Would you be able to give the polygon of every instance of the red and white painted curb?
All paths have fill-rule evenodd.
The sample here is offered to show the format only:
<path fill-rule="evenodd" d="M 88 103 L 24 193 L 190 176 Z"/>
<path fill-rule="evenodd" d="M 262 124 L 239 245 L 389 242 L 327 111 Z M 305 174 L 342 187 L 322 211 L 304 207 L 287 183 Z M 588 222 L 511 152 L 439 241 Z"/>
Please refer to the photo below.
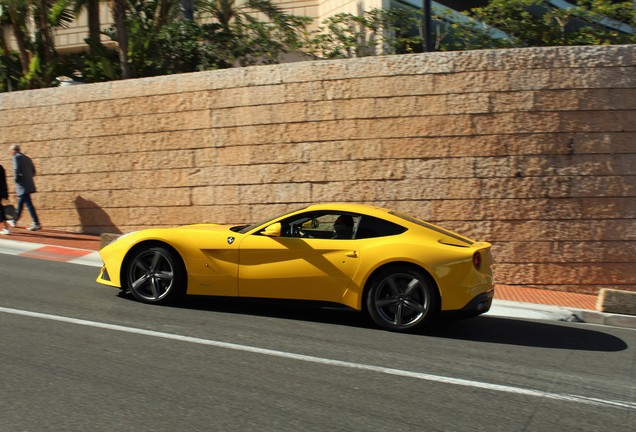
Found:
<path fill-rule="evenodd" d="M 59 246 L 45 245 L 37 243 L 26 242 L 0 239 L 0 253 L 5 254 L 61 262 L 65 262 L 96 267 L 102 267 L 102 261 L 99 255 L 96 251 Z"/>

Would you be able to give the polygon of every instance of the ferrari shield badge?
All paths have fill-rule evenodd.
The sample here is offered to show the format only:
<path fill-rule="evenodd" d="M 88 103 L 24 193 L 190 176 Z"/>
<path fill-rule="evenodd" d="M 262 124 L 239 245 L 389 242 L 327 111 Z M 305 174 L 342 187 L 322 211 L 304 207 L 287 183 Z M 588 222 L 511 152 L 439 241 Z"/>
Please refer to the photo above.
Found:
<path fill-rule="evenodd" d="M 235 238 L 230 236 L 230 237 L 227 238 L 228 245 L 229 243 L 230 245 L 234 242 Z"/>

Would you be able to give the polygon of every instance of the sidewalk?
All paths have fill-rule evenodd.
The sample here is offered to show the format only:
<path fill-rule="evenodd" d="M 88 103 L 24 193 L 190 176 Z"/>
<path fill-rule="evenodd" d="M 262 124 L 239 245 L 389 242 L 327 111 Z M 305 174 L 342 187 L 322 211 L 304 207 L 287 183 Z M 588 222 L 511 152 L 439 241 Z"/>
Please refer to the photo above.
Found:
<path fill-rule="evenodd" d="M 636 316 L 609 314 L 596 311 L 597 296 L 590 295 L 526 288 L 518 286 L 496 285 L 494 303 L 487 315 L 534 319 L 544 319 L 561 321 L 582 322 L 631 328 L 636 329 Z M 34 258 L 69 262 L 100 267 L 101 263 L 98 253 L 101 243 L 101 237 L 94 235 L 79 234 L 46 229 L 33 232 L 20 228 L 12 228 L 10 235 L 0 235 L 0 253 L 7 253 Z"/>

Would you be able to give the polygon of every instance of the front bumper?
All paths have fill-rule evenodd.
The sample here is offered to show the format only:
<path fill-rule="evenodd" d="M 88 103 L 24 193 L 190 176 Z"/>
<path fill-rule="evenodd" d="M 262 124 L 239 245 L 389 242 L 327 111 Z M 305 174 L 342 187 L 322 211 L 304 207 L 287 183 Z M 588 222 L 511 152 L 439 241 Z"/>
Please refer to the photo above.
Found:
<path fill-rule="evenodd" d="M 96 280 L 98 283 L 109 286 L 114 287 L 120 288 L 121 287 L 117 284 L 113 283 L 106 267 L 107 266 L 103 266 Z"/>

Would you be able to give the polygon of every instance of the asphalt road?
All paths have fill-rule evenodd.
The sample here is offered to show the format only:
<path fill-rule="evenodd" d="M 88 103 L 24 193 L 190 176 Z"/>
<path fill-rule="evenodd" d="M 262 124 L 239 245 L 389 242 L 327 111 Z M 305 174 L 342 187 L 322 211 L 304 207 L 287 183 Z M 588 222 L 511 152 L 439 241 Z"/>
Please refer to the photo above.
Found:
<path fill-rule="evenodd" d="M 632 431 L 636 429 L 636 330 L 579 324 L 483 317 L 458 322 L 442 323 L 419 335 L 401 335 L 375 329 L 359 313 L 294 303 L 190 298 L 177 307 L 145 306 L 94 282 L 97 268 L 0 255 L 0 431 L 392 431 Z"/>

